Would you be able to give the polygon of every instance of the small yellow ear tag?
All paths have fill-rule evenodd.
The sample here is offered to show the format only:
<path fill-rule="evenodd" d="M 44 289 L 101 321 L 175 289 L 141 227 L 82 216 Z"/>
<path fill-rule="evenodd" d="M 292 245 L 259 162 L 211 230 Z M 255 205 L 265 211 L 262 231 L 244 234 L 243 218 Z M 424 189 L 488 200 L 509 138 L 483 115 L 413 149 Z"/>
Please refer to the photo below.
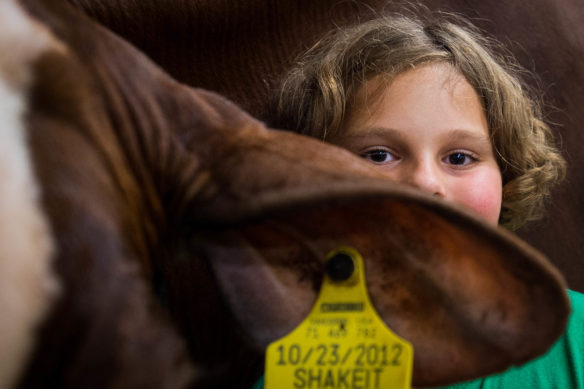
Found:
<path fill-rule="evenodd" d="M 413 348 L 410 343 L 399 337 L 390 330 L 379 317 L 371 303 L 367 291 L 362 257 L 356 250 L 344 246 L 327 255 L 327 270 L 320 293 L 315 305 L 306 319 L 288 335 L 270 344 L 267 349 L 266 358 L 265 389 L 292 389 L 357 388 L 361 389 L 394 388 L 410 388 L 413 363 Z"/>

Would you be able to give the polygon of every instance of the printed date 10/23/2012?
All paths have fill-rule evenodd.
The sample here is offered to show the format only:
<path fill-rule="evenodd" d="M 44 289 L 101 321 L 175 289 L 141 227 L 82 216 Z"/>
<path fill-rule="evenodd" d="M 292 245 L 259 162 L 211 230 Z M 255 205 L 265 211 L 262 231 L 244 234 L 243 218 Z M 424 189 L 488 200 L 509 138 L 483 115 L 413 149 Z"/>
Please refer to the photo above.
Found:
<path fill-rule="evenodd" d="M 401 366 L 402 345 L 398 343 L 391 345 L 383 344 L 381 345 L 373 343 L 367 344 L 363 343 L 347 347 L 334 343 L 328 344 L 320 344 L 308 347 L 302 347 L 298 344 L 284 345 L 277 346 L 277 365 L 297 365 L 316 364 L 316 366 L 328 366 L 349 365 L 359 367 L 370 366 L 368 367 L 389 366 Z"/>

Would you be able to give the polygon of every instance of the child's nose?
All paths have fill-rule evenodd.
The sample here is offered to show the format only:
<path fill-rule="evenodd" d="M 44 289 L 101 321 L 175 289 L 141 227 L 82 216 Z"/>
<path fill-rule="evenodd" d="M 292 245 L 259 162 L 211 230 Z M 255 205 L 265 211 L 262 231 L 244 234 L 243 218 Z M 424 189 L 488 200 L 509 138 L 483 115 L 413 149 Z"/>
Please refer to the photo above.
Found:
<path fill-rule="evenodd" d="M 440 167 L 429 161 L 421 161 L 411 165 L 408 171 L 404 172 L 403 183 L 419 189 L 429 194 L 438 196 L 445 197 L 445 187 L 440 172 Z"/>

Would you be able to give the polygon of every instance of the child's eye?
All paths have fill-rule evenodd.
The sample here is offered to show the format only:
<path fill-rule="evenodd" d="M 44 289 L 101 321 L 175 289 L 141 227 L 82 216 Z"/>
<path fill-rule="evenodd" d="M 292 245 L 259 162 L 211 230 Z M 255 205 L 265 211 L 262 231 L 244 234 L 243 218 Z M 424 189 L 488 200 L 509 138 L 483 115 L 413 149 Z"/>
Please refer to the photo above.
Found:
<path fill-rule="evenodd" d="M 473 156 L 470 154 L 463 152 L 454 152 L 445 157 L 444 162 L 445 162 L 451 165 L 461 166 L 465 166 L 477 161 L 477 158 Z"/>
<path fill-rule="evenodd" d="M 362 158 L 376 164 L 381 164 L 393 161 L 397 158 L 392 153 L 385 149 L 378 148 L 374 149 L 368 150 L 360 154 L 361 158 Z"/>

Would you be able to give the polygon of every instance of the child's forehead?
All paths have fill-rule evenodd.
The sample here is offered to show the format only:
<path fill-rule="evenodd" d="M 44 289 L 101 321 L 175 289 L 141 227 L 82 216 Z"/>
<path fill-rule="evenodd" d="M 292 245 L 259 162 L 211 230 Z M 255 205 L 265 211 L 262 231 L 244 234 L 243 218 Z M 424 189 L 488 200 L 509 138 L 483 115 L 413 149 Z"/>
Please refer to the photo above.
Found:
<path fill-rule="evenodd" d="M 354 115 L 364 116 L 371 116 L 389 101 L 398 106 L 404 101 L 425 101 L 429 95 L 456 100 L 464 104 L 469 99 L 477 101 L 482 106 L 479 96 L 460 71 L 448 63 L 437 62 L 421 65 L 395 75 L 389 74 L 377 75 L 363 83 L 355 92 L 348 102 L 345 119 L 346 124 Z M 410 99 L 403 99 L 406 95 Z M 440 101 L 435 101 L 431 103 L 440 103 Z"/>
<path fill-rule="evenodd" d="M 410 88 L 414 84 L 419 84 L 438 83 L 446 89 L 453 89 L 461 82 L 467 81 L 463 74 L 451 64 L 444 62 L 432 62 L 414 66 L 407 70 L 397 73 L 384 73 L 371 77 L 356 88 L 352 103 L 369 103 L 373 102 L 383 95 L 388 89 L 405 88 Z"/>

